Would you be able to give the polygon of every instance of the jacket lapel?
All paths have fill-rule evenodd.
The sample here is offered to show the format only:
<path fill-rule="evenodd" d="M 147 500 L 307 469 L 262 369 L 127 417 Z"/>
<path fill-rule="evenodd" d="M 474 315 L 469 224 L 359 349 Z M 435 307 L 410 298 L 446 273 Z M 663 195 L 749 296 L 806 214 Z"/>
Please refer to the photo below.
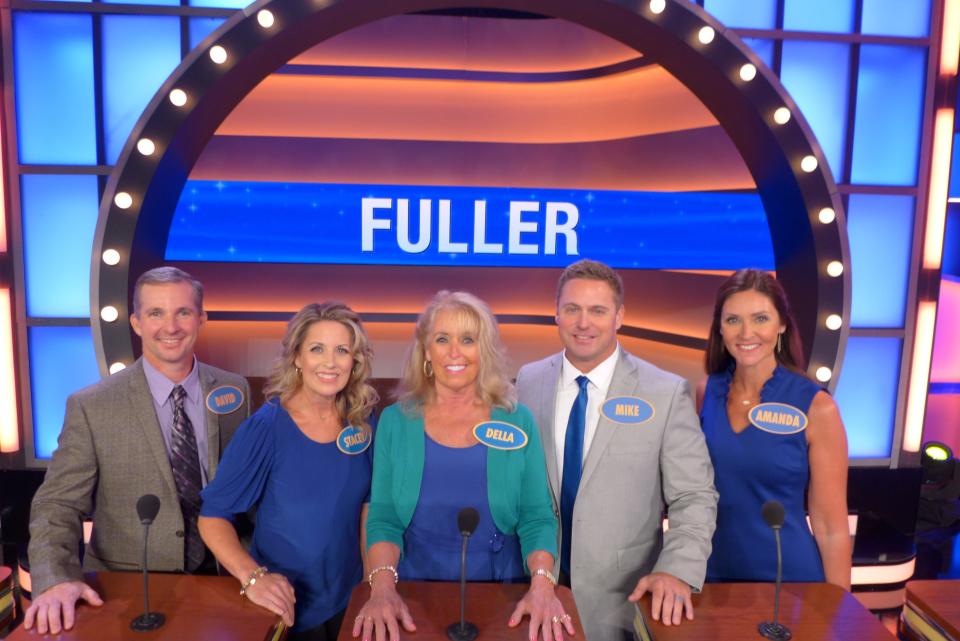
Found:
<path fill-rule="evenodd" d="M 210 411 L 206 404 L 209 393 L 217 386 L 218 380 L 213 372 L 198 361 L 201 391 L 202 396 L 201 401 L 204 412 L 208 455 L 207 476 L 208 482 L 214 478 L 220 455 L 220 415 Z"/>
<path fill-rule="evenodd" d="M 538 426 L 545 455 L 546 467 L 554 501 L 558 502 L 560 494 L 560 481 L 557 468 L 557 455 L 555 443 L 555 419 L 556 399 L 558 382 L 561 366 L 562 352 L 550 358 L 547 362 L 545 374 L 539 377 L 541 387 L 539 391 L 539 406 L 536 410 L 536 416 L 543 418 Z"/>
<path fill-rule="evenodd" d="M 615 423 L 604 417 L 601 411 L 597 428 L 587 454 L 581 479 L 581 487 L 585 485 L 598 466 L 605 453 L 617 427 Z M 634 396 L 637 385 L 636 366 L 625 355 L 621 349 L 610 385 L 605 400 L 622 396 Z"/>
<path fill-rule="evenodd" d="M 174 496 L 178 495 L 174 481 L 167 451 L 157 416 L 152 396 L 143 371 L 142 361 L 138 360 L 132 367 L 132 376 L 130 380 L 130 392 L 129 399 L 131 406 L 129 415 L 140 428 L 143 437 L 153 454 L 162 478 Z"/>

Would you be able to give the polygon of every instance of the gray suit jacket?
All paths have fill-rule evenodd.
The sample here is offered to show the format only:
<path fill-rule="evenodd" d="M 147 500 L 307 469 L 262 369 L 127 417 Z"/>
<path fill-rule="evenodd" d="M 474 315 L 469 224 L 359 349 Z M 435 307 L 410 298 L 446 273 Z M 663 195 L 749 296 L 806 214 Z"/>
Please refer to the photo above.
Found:
<path fill-rule="evenodd" d="M 164 441 L 140 359 L 131 366 L 71 395 L 67 401 L 64 425 L 43 483 L 34 496 L 31 510 L 29 556 L 34 595 L 60 582 L 81 579 L 83 571 L 139 569 L 141 561 L 143 528 L 136 514 L 137 498 L 148 493 L 158 495 L 162 504 L 150 532 L 148 564 L 153 571 L 182 571 L 184 567 L 184 523 Z M 220 455 L 240 423 L 249 416 L 249 384 L 242 376 L 199 363 L 199 376 L 204 397 L 220 385 L 232 385 L 244 391 L 244 402 L 235 412 L 219 415 L 207 410 L 205 427 L 209 443 L 208 477 L 213 478 Z M 82 517 L 92 515 L 94 526 L 81 569 L 78 552 L 82 534 Z"/>
<path fill-rule="evenodd" d="M 641 577 L 653 571 L 671 573 L 697 590 L 702 587 L 716 519 L 717 494 L 713 484 L 713 469 L 686 381 L 621 350 L 607 398 L 630 396 L 644 399 L 655 407 L 654 417 L 642 424 L 618 424 L 601 415 L 592 443 L 587 452 L 573 516 L 573 546 L 571 552 L 571 575 L 573 591 L 588 641 L 618 641 L 632 637 L 633 606 L 625 600 Z M 555 508 L 559 505 L 561 481 L 557 473 L 554 421 L 556 395 L 563 354 L 557 354 L 521 368 L 517 382 L 520 401 L 532 409 L 540 431 Z M 670 527 L 665 536 L 661 528 L 663 506 L 667 506 Z"/>

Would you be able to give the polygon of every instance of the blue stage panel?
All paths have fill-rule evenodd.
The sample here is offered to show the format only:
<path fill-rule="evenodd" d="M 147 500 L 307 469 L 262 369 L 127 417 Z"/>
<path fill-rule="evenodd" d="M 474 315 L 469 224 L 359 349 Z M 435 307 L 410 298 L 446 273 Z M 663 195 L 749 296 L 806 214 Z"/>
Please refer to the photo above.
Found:
<path fill-rule="evenodd" d="M 798 31 L 815 31 L 837 33 L 848 33 L 854 30 L 854 0 L 786 0 L 784 10 L 784 29 Z"/>
<path fill-rule="evenodd" d="M 851 181 L 855 184 L 914 186 L 917 180 L 927 49 L 919 47 L 889 46 L 864 44 L 861 48 L 856 105 Z"/>
<path fill-rule="evenodd" d="M 27 315 L 34 317 L 69 317 L 80 318 L 89 316 L 90 304 L 89 294 L 91 251 L 98 214 L 98 189 L 96 176 L 44 175 L 29 174 L 21 176 L 21 196 L 23 228 Z"/>
<path fill-rule="evenodd" d="M 221 18 L 189 18 L 189 40 L 191 49 L 196 48 L 206 37 L 220 26 L 226 20 Z"/>
<path fill-rule="evenodd" d="M 895 328 L 903 327 L 907 293 L 913 227 L 914 199 L 908 196 L 876 195 L 851 195 L 849 200 L 847 226 L 850 245 L 852 289 L 851 327 L 872 327 Z"/>
<path fill-rule="evenodd" d="M 792 41 L 784 41 L 783 46 L 781 80 L 798 105 L 813 131 L 828 160 L 832 174 L 837 181 L 842 181 L 840 174 L 843 168 L 846 127 L 849 96 L 848 84 L 850 46 L 843 43 Z"/>
<path fill-rule="evenodd" d="M 64 417 L 67 397 L 74 392 L 100 380 L 100 376 L 93 347 L 92 332 L 89 327 L 29 327 L 28 333 L 34 441 L 34 453 L 37 458 L 50 458 L 56 448 Z"/>
<path fill-rule="evenodd" d="M 245 0 L 189 0 L 190 6 L 201 7 L 225 8 L 232 9 L 241 9 L 252 3 Z"/>
<path fill-rule="evenodd" d="M 103 47 L 104 123 L 107 163 L 115 163 L 133 127 L 154 94 L 180 62 L 180 18 L 171 16 L 141 16 L 107 15 L 102 18 Z"/>
<path fill-rule="evenodd" d="M 865 34 L 913 37 L 924 37 L 929 34 L 930 12 L 930 0 L 863 0 L 861 32 Z"/>
<path fill-rule="evenodd" d="M 773 270 L 774 260 L 766 217 L 757 193 L 689 193 L 472 187 L 189 181 L 182 193 L 169 232 L 166 259 L 192 261 L 403 265 L 549 267 L 567 266 L 575 256 L 588 256 L 625 269 L 734 269 L 747 264 Z"/>
<path fill-rule="evenodd" d="M 773 64 L 775 41 L 766 39 L 752 38 L 743 38 L 745 44 L 747 44 L 754 52 L 768 67 L 773 68 Z"/>
<path fill-rule="evenodd" d="M 956 133 L 954 137 L 953 141 L 949 193 L 949 198 L 960 198 L 960 133 Z M 960 118 L 960 112 L 958 112 L 958 118 Z"/>
<path fill-rule="evenodd" d="M 38 13 L 15 11 L 13 17 L 13 41 L 18 143 L 20 162 L 24 164 L 64 164 L 93 165 L 97 163 L 96 146 L 93 73 L 92 17 L 88 15 Z"/>
<path fill-rule="evenodd" d="M 773 29 L 776 25 L 776 10 L 777 4 L 776 0 L 705 0 L 703 7 L 715 17 L 726 25 L 733 27 L 742 28 Z"/>
<path fill-rule="evenodd" d="M 844 361 L 835 395 L 847 433 L 850 458 L 885 458 L 891 456 L 898 376 L 901 353 L 901 339 L 881 337 L 851 337 L 847 343 Z"/>

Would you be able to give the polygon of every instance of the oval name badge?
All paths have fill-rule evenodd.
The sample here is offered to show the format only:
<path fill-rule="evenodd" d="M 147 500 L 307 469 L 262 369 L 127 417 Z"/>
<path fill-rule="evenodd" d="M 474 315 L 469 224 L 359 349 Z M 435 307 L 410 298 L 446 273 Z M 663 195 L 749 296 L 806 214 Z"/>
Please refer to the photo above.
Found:
<path fill-rule="evenodd" d="M 794 434 L 805 429 L 808 422 L 807 416 L 800 409 L 788 404 L 772 402 L 758 404 L 749 410 L 748 417 L 751 423 L 757 428 L 770 433 L 782 435 Z"/>
<path fill-rule="evenodd" d="M 236 386 L 228 385 L 223 385 L 212 390 L 207 396 L 205 401 L 207 409 L 216 414 L 222 415 L 231 413 L 237 410 L 242 404 L 244 400 L 244 395 L 242 390 Z"/>
<path fill-rule="evenodd" d="M 362 453 L 369 447 L 371 440 L 370 432 L 353 426 L 346 426 L 339 434 L 336 440 L 337 447 L 342 452 L 349 455 L 356 455 Z"/>
<path fill-rule="evenodd" d="M 627 424 L 640 424 L 651 420 L 655 414 L 655 408 L 647 401 L 638 397 L 625 396 L 612 398 L 604 402 L 601 408 L 602 415 L 613 422 Z"/>
<path fill-rule="evenodd" d="M 487 421 L 476 425 L 473 430 L 475 438 L 481 443 L 491 448 L 503 450 L 516 450 L 525 447 L 528 441 L 526 433 L 518 427 L 508 423 L 497 421 Z"/>

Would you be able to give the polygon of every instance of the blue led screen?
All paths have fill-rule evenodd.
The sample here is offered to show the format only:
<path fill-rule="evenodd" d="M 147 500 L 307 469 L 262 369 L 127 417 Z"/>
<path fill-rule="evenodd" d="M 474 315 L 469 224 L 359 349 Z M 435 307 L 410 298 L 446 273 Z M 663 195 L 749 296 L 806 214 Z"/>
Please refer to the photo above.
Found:
<path fill-rule="evenodd" d="M 863 0 L 861 32 L 865 34 L 872 34 L 911 37 L 923 37 L 929 35 L 930 11 L 930 0 Z"/>
<path fill-rule="evenodd" d="M 21 176 L 21 200 L 23 219 L 23 230 L 27 315 L 33 317 L 88 317 L 90 310 L 90 265 L 93 240 L 98 214 L 98 192 L 97 177 L 89 175 L 30 175 Z"/>
<path fill-rule="evenodd" d="M 753 51 L 769 68 L 773 69 L 774 49 L 775 44 L 773 40 L 754 38 L 743 38 L 745 44 L 753 50 Z"/>
<path fill-rule="evenodd" d="M 852 290 L 851 323 L 852 327 L 873 327 L 894 328 L 903 327 L 909 277 L 909 260 L 912 243 L 914 199 L 908 196 L 882 195 L 855 195 L 850 195 L 847 216 L 847 226 L 850 246 Z"/>
<path fill-rule="evenodd" d="M 191 18 L 189 21 L 189 40 L 191 49 L 197 47 L 202 41 L 205 38 L 222 24 L 226 20 L 222 18 Z"/>
<path fill-rule="evenodd" d="M 402 186 L 254 182 L 188 181 L 170 227 L 166 259 L 191 261 L 552 267 L 569 265 L 572 256 L 587 256 L 624 268 L 726 269 L 749 265 L 773 270 L 774 260 L 765 213 L 758 195 L 750 193 L 681 193 L 505 188 Z"/>
<path fill-rule="evenodd" d="M 817 31 L 841 33 L 852 32 L 854 27 L 854 0 L 792 0 L 784 2 L 784 29 L 798 31 Z"/>
<path fill-rule="evenodd" d="M 34 428 L 34 450 L 36 458 L 49 458 L 56 448 L 64 417 L 67 397 L 74 392 L 100 380 L 100 376 L 93 347 L 92 330 L 88 327 L 30 327 L 28 331 L 32 408 Z M 62 375 L 69 370 L 69 376 Z"/>
<path fill-rule="evenodd" d="M 93 75 L 92 17 L 88 15 L 67 15 L 14 11 L 14 65 L 18 145 L 20 162 L 26 164 L 66 164 L 97 165 Z"/>
<path fill-rule="evenodd" d="M 850 337 L 847 343 L 843 365 L 835 395 L 845 426 L 851 458 L 886 458 L 890 456 L 892 445 L 899 365 L 901 352 L 901 339 L 882 337 Z"/>
<path fill-rule="evenodd" d="M 773 29 L 776 25 L 777 0 L 705 0 L 702 7 L 727 26 L 742 28 Z"/>

